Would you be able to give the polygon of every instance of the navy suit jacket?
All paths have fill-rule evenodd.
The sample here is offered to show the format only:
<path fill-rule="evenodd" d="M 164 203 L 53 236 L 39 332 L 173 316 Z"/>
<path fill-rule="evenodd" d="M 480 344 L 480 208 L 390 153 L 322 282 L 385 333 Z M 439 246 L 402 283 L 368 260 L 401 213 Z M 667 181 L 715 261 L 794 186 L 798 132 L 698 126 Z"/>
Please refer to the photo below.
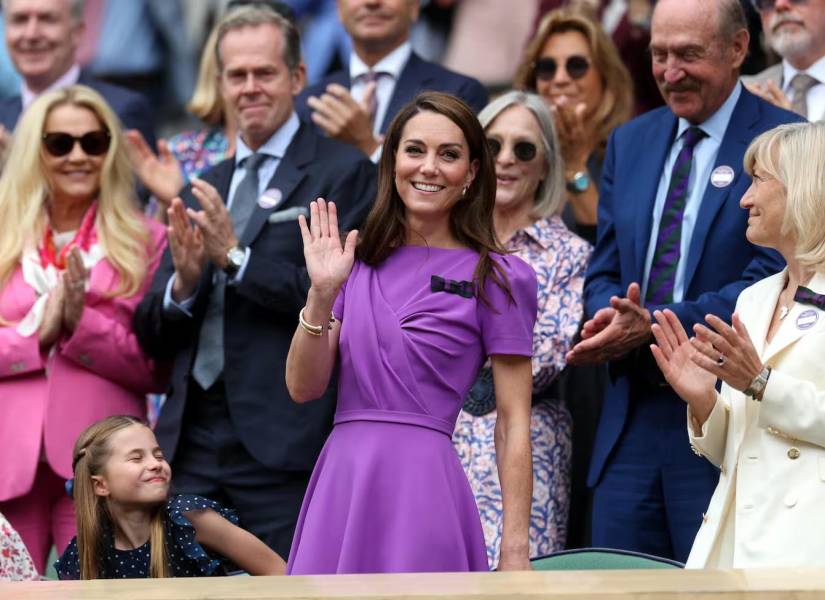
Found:
<path fill-rule="evenodd" d="M 140 131 L 151 147 L 155 148 L 154 120 L 149 105 L 143 96 L 131 90 L 104 82 L 81 70 L 78 84 L 89 86 L 101 94 L 121 121 L 125 129 L 136 129 Z M 22 112 L 22 100 L 21 95 L 0 100 L 0 122 L 9 131 L 13 131 Z"/>
<path fill-rule="evenodd" d="M 392 95 L 379 132 L 385 133 L 391 121 L 404 105 L 414 99 L 417 94 L 423 91 L 438 91 L 452 94 L 463 100 L 477 113 L 488 103 L 488 95 L 486 89 L 479 81 L 454 72 L 434 63 L 426 61 L 412 53 L 407 63 L 402 70 Z M 334 73 L 321 81 L 304 89 L 296 101 L 296 110 L 303 121 L 312 125 L 311 110 L 307 104 L 307 97 L 312 96 L 320 96 L 330 83 L 337 83 L 349 89 L 351 85 L 349 71 L 345 69 Z"/>
<path fill-rule="evenodd" d="M 778 253 L 749 243 L 746 239 L 747 211 L 739 207 L 739 202 L 751 181 L 743 167 L 743 156 L 749 144 L 757 135 L 780 124 L 803 120 L 796 114 L 777 108 L 753 95 L 743 88 L 722 141 L 714 166 L 728 165 L 735 172 L 731 185 L 719 188 L 707 184 L 688 251 L 683 301 L 665 306 L 647 306 L 651 310 L 667 307 L 674 311 L 688 332 L 710 312 L 730 322 L 738 295 L 747 286 L 780 270 L 785 265 Z M 652 227 L 652 214 L 661 173 L 675 136 L 678 119 L 667 106 L 649 112 L 616 129 L 610 138 L 605 158 L 598 210 L 598 239 L 587 274 L 584 293 L 586 312 L 589 318 L 599 309 L 608 306 L 611 295 L 624 296 L 629 283 L 643 281 L 646 255 Z M 610 365 L 611 377 L 607 387 L 588 477 L 588 485 L 596 486 L 606 463 L 626 424 L 631 392 L 631 380 L 660 375 L 647 347 L 643 346 L 624 359 Z M 661 387 L 654 394 L 679 398 L 670 388 Z M 673 444 L 689 444 L 686 432 Z M 684 416 L 684 402 L 672 403 Z"/>
<path fill-rule="evenodd" d="M 375 166 L 356 149 L 319 136 L 303 124 L 290 144 L 266 189 L 280 189 L 283 201 L 273 209 L 256 206 L 239 243 L 252 249 L 241 283 L 226 287 L 224 318 L 224 380 L 230 417 L 235 429 L 249 452 L 258 462 L 274 470 L 310 471 L 330 430 L 334 410 L 335 380 L 320 399 L 304 404 L 293 403 L 285 384 L 285 365 L 287 354 L 310 284 L 305 265 L 302 240 L 295 211 L 283 212 L 292 218 L 270 222 L 273 212 L 305 207 L 319 196 L 337 203 L 340 226 L 345 230 L 360 227 L 375 197 Z M 158 440 L 171 463 L 179 442 L 192 364 L 212 285 L 213 269 L 210 264 L 201 277 L 190 319 L 183 315 L 170 316 L 163 308 L 164 289 L 175 270 L 167 248 L 149 292 L 136 311 L 133 326 L 144 350 L 155 359 L 173 361 L 171 381 L 156 430 Z M 226 200 L 235 166 L 234 158 L 229 158 L 202 175 Z M 188 185 L 180 195 L 186 205 L 200 209 Z"/>

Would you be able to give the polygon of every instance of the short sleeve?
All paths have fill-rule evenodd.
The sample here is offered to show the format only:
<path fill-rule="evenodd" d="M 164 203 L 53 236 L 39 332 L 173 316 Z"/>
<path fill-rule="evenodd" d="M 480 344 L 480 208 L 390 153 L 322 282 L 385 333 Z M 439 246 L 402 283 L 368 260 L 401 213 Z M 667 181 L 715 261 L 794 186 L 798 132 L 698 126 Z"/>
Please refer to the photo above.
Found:
<path fill-rule="evenodd" d="M 73 538 L 60 557 L 54 564 L 55 569 L 60 580 L 80 580 L 79 560 L 76 537 Z"/>
<path fill-rule="evenodd" d="M 228 560 L 221 557 L 209 554 L 196 540 L 196 532 L 190 521 L 186 518 L 185 513 L 192 511 L 212 509 L 233 524 L 238 526 L 238 517 L 236 511 L 223 507 L 219 503 L 200 496 L 183 494 L 172 497 L 167 506 L 167 516 L 169 527 L 169 534 L 172 538 L 167 542 L 174 545 L 176 550 L 184 554 L 186 558 L 197 566 L 199 576 L 223 575 L 225 570 L 231 570 L 235 567 Z"/>
<path fill-rule="evenodd" d="M 533 268 L 521 259 L 513 255 L 493 257 L 503 269 L 510 286 L 511 298 L 494 282 L 488 279 L 485 289 L 489 300 L 489 306 L 480 300 L 478 302 L 479 321 L 485 357 L 498 354 L 532 356 L 533 330 L 537 316 L 537 279 Z"/>

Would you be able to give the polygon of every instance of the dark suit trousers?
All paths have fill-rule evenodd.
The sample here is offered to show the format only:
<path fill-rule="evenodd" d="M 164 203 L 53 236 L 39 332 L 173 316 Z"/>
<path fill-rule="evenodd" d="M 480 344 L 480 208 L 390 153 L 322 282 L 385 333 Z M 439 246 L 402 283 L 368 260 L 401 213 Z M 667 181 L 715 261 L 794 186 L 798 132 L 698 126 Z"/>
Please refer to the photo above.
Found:
<path fill-rule="evenodd" d="M 696 456 L 691 450 L 687 430 L 686 404 L 667 387 L 656 388 L 644 382 L 635 382 L 631 387 L 631 399 L 625 427 L 594 491 L 593 504 L 592 542 L 594 547 L 611 547 L 642 552 L 685 562 L 719 477 L 719 471 L 704 458 Z"/>
<path fill-rule="evenodd" d="M 254 534 L 286 560 L 288 556 L 297 519 L 310 474 L 309 472 L 279 471 L 263 466 L 248 453 L 241 440 L 242 432 L 236 431 L 230 418 L 224 386 L 221 379 L 207 391 L 203 391 L 191 378 L 180 442 L 172 466 L 174 494 L 187 493 L 205 496 L 237 510 L 240 518 L 240 526 Z"/>

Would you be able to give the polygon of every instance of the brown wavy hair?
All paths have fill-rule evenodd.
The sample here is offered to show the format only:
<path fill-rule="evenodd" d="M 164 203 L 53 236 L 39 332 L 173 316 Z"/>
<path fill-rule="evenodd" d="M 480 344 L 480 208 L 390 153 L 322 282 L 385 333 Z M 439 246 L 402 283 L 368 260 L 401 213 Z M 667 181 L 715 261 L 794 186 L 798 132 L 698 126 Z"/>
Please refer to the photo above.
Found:
<path fill-rule="evenodd" d="M 384 142 L 379 166 L 377 198 L 368 216 L 356 250 L 357 259 L 371 266 L 377 266 L 396 249 L 405 243 L 407 227 L 404 204 L 397 190 L 394 179 L 397 152 L 403 130 L 409 120 L 418 114 L 425 111 L 443 115 L 460 128 L 468 145 L 470 162 L 477 161 L 477 174 L 463 196 L 452 208 L 449 217 L 450 231 L 459 243 L 478 252 L 479 258 L 473 277 L 477 296 L 485 303 L 490 304 L 484 289 L 489 278 L 512 299 L 509 282 L 503 269 L 489 254 L 507 254 L 496 236 L 493 223 L 496 188 L 495 165 L 482 127 L 471 108 L 461 100 L 451 95 L 438 92 L 423 92 L 398 112 L 389 127 Z"/>
<path fill-rule="evenodd" d="M 590 51 L 592 63 L 602 80 L 604 92 L 602 101 L 593 117 L 600 124 L 597 132 L 600 143 L 599 152 L 603 154 L 608 137 L 615 127 L 627 121 L 632 115 L 634 98 L 633 83 L 628 70 L 624 64 L 612 40 L 600 25 L 584 15 L 569 9 L 558 9 L 549 12 L 542 20 L 537 32 L 526 48 L 524 58 L 515 75 L 513 85 L 518 90 L 536 92 L 535 65 L 547 41 L 552 35 L 572 31 L 581 33 L 587 41 Z"/>

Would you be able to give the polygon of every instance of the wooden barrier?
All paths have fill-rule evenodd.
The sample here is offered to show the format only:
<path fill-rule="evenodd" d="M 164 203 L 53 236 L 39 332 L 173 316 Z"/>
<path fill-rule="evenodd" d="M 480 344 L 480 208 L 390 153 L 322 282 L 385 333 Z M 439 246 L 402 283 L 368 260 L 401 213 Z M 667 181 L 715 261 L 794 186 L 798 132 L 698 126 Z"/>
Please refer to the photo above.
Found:
<path fill-rule="evenodd" d="M 418 600 L 523 600 L 530 599 L 555 600 L 712 600 L 740 600 L 744 598 L 760 600 L 820 600 L 825 598 L 825 570 L 781 570 L 684 571 L 678 570 L 588 571 L 496 573 L 467 573 L 290 577 L 238 577 L 154 580 L 104 580 L 85 582 L 53 582 L 0 583 L 0 600 L 38 600 L 52 598 L 63 600 L 246 600 L 289 599 L 316 600 L 321 598 L 386 600 L 393 599 Z"/>

